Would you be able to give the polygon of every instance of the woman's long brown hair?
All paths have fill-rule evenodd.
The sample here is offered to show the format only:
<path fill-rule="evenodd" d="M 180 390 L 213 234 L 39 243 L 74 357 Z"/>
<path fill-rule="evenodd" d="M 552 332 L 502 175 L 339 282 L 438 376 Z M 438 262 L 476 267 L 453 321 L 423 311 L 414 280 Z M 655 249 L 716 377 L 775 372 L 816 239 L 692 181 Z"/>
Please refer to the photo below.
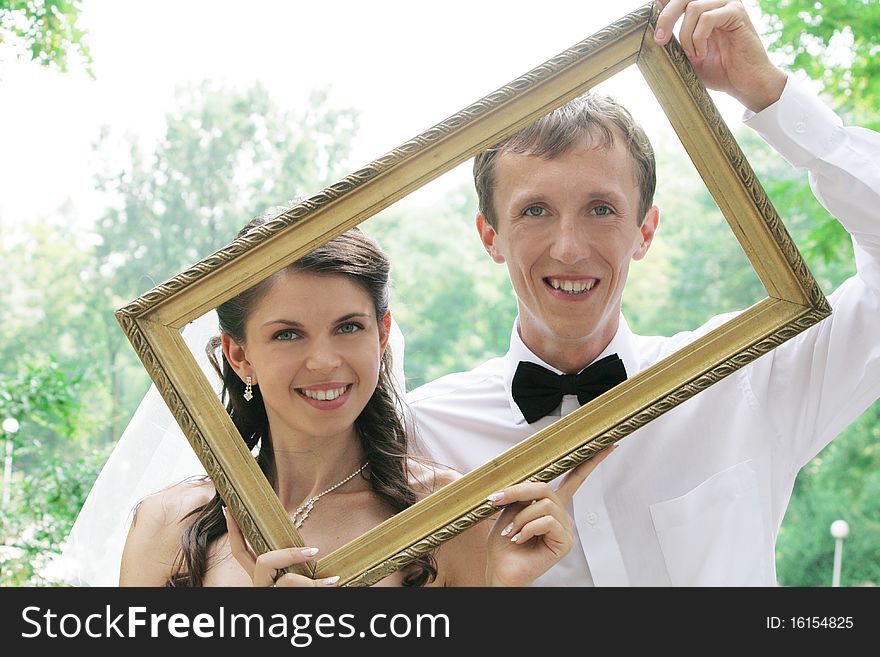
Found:
<path fill-rule="evenodd" d="M 373 491 L 396 512 L 413 505 L 418 499 L 409 477 L 407 436 L 400 414 L 401 403 L 391 379 L 391 352 L 386 348 L 381 363 L 377 388 L 354 423 L 369 466 L 361 476 L 367 478 Z M 388 309 L 390 264 L 384 252 L 358 229 L 351 229 L 313 251 L 289 266 L 289 270 L 348 277 L 367 291 L 374 303 L 377 318 L 380 322 Z M 259 385 L 252 386 L 253 398 L 247 403 L 243 398 L 244 384 L 223 356 L 218 362 L 219 335 L 208 346 L 209 358 L 223 381 L 222 396 L 232 420 L 249 450 L 258 450 L 256 457 L 258 465 L 274 489 L 277 478 L 267 415 Z M 189 513 L 194 518 L 181 535 L 181 547 L 174 564 L 168 586 L 197 587 L 202 585 L 208 569 L 207 553 L 211 543 L 227 532 L 221 497 L 217 494 L 207 503 Z M 221 331 L 240 344 L 244 339 L 244 327 L 254 305 L 269 288 L 272 282 L 271 277 L 217 307 Z M 433 556 L 429 554 L 416 559 L 404 569 L 404 586 L 421 586 L 433 580 L 437 573 Z M 267 221 L 265 214 L 249 223 L 238 235 L 243 234 Z"/>

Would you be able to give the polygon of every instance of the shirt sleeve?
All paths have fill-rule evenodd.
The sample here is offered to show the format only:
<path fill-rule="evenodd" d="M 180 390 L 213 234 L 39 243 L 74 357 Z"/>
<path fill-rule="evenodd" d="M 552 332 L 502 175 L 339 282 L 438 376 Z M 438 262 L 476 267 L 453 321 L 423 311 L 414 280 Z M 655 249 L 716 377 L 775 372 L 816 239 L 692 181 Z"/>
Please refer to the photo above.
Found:
<path fill-rule="evenodd" d="M 858 274 L 843 283 L 829 298 L 833 315 L 787 342 L 747 368 L 748 380 L 758 405 L 763 406 L 786 453 L 793 459 L 792 467 L 800 468 L 880 396 L 880 214 L 880 134 L 860 127 L 848 127 L 802 83 L 790 76 L 780 100 L 760 113 L 746 117 L 746 124 L 753 128 L 793 166 L 808 169 L 811 188 L 817 199 L 852 235 Z"/>

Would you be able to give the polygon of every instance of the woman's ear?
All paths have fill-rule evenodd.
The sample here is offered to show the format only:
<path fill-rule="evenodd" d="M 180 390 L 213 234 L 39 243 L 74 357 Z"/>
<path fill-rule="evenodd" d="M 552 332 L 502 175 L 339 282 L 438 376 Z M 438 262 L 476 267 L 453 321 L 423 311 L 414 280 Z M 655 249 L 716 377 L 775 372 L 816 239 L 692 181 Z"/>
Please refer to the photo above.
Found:
<path fill-rule="evenodd" d="M 221 333 L 221 344 L 224 356 L 232 368 L 243 381 L 250 375 L 253 385 L 257 385 L 258 383 L 256 375 L 250 363 L 247 359 L 244 346 L 232 339 L 228 334 Z"/>
<path fill-rule="evenodd" d="M 391 314 L 390 310 L 387 310 L 383 316 L 378 328 L 379 335 L 380 355 L 383 356 L 389 340 L 391 327 Z"/>

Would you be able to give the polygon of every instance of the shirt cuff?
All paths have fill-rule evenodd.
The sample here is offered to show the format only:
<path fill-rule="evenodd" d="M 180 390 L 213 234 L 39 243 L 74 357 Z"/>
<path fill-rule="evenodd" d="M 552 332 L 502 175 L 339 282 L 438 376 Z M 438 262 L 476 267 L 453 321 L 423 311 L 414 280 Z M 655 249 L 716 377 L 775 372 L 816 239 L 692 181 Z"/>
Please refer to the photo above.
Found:
<path fill-rule="evenodd" d="M 796 167 L 806 167 L 808 163 L 827 154 L 836 148 L 845 137 L 840 118 L 818 98 L 806 84 L 789 75 L 780 100 L 756 114 L 747 109 L 743 117 L 744 123 L 754 130 L 770 145 L 791 164 Z"/>

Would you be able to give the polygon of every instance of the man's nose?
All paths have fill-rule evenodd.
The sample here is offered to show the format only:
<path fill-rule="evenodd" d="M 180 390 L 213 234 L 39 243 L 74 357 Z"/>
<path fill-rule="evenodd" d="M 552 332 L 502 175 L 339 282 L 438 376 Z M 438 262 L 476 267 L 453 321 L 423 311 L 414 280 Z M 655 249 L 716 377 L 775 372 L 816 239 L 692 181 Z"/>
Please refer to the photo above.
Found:
<path fill-rule="evenodd" d="M 581 217 L 562 215 L 553 227 L 554 231 L 549 255 L 554 259 L 565 264 L 573 264 L 589 257 L 591 250 L 587 220 Z"/>

